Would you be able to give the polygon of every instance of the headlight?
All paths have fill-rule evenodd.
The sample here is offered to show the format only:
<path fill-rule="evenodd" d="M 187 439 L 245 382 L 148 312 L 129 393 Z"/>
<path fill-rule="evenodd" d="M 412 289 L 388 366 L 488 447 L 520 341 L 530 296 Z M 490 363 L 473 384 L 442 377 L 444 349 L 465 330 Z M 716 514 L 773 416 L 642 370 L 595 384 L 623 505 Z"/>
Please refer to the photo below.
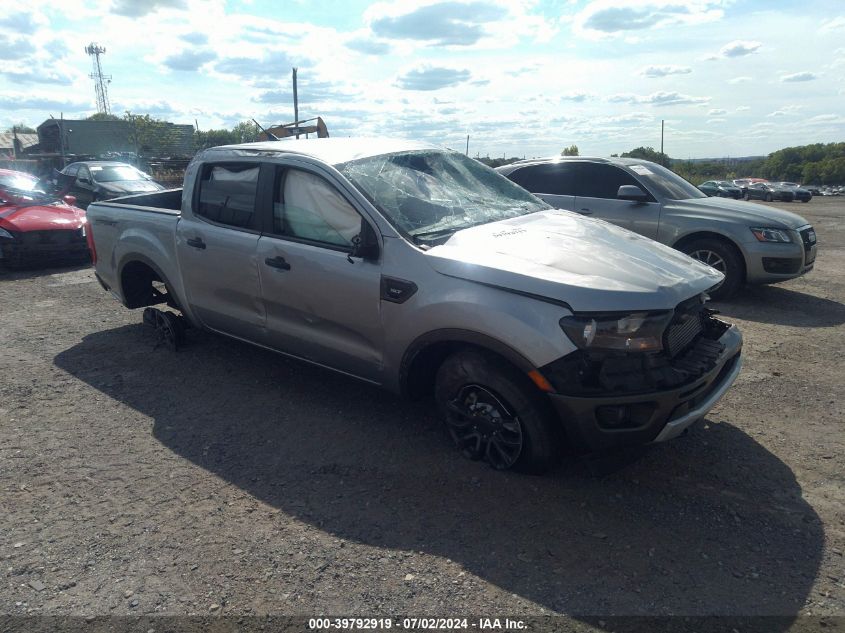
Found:
<path fill-rule="evenodd" d="M 13 239 L 15 239 L 13 235 L 7 231 L 1 228 L 0 229 L 0 238 Z"/>
<path fill-rule="evenodd" d="M 636 352 L 657 351 L 662 350 L 662 335 L 672 316 L 672 312 L 653 314 L 642 312 L 619 316 L 598 316 L 594 317 L 574 316 L 563 317 L 560 321 L 560 325 L 569 338 L 581 349 L 587 348 Z"/>
<path fill-rule="evenodd" d="M 770 228 L 752 228 L 750 229 L 758 241 L 764 242 L 789 243 L 793 241 L 788 231 L 782 229 Z"/>

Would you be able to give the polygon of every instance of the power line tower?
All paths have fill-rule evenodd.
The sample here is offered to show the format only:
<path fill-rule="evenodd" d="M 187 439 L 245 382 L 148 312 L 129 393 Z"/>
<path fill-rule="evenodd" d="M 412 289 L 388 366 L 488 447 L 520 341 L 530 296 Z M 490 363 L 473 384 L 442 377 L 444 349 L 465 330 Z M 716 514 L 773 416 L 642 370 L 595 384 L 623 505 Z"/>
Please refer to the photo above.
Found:
<path fill-rule="evenodd" d="M 100 59 L 100 54 L 105 54 L 106 48 L 92 42 L 85 48 L 85 52 L 92 57 L 93 71 L 88 77 L 94 79 L 98 113 L 110 114 L 110 108 L 107 89 L 107 85 L 111 82 L 111 75 L 104 75 L 102 69 Z"/>

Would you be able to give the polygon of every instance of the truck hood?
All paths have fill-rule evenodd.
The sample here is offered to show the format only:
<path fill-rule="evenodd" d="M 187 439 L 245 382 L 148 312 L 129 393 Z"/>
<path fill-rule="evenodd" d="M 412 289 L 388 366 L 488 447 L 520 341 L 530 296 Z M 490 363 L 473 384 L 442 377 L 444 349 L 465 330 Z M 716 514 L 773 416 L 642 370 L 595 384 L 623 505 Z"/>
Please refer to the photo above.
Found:
<path fill-rule="evenodd" d="M 775 228 L 788 228 L 795 229 L 809 224 L 804 218 L 794 213 L 777 208 L 751 202 L 721 198 L 703 198 L 673 201 L 668 201 L 663 208 L 670 213 L 679 211 L 685 214 L 705 218 L 722 218 L 736 222 L 745 222 L 750 226 L 761 226 Z"/>
<path fill-rule="evenodd" d="M 656 310 L 672 309 L 682 301 L 707 290 L 724 279 L 721 273 L 671 248 L 606 222 L 563 211 L 549 210 L 470 228 L 455 233 L 448 241 L 427 251 L 426 255 L 433 268 L 442 274 L 563 302 L 577 312 Z"/>
<path fill-rule="evenodd" d="M 20 232 L 51 230 L 75 230 L 81 228 L 85 218 L 85 212 L 81 209 L 60 203 L 54 205 L 32 206 L 14 206 L 0 207 L 0 227 L 10 230 Z"/>

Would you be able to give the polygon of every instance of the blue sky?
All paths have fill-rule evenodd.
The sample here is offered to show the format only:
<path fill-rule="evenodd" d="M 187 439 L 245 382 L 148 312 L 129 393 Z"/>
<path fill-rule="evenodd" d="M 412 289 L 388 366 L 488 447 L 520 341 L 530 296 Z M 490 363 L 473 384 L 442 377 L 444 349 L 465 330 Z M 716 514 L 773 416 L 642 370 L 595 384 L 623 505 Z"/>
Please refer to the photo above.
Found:
<path fill-rule="evenodd" d="M 666 152 L 675 158 L 764 154 L 785 146 L 845 140 L 845 2 L 839 0 L 788 2 L 781 0 L 557 0 L 449 0 L 390 2 L 337 1 L 309 2 L 158 0 L 28 1 L 0 14 L 0 128 L 20 121 L 35 126 L 50 116 L 76 118 L 96 112 L 90 61 L 83 48 L 92 41 L 106 47 L 103 67 L 112 77 L 109 93 L 113 113 L 133 112 L 206 128 L 226 127 L 254 117 L 265 126 L 292 121 L 291 66 L 299 67 L 300 117 L 323 116 L 333 136 L 381 134 L 421 139 L 463 150 L 469 133 L 471 155 L 536 156 L 554 154 L 574 142 L 584 154 L 605 155 L 643 145 L 660 146 L 660 120 L 666 120 Z"/>

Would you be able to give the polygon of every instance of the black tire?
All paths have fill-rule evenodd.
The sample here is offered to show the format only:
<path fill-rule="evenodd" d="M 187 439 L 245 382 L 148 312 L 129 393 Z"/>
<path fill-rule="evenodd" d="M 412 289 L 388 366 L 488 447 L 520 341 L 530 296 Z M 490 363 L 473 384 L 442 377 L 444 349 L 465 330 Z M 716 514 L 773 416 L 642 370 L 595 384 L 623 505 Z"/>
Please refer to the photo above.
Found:
<path fill-rule="evenodd" d="M 805 198 L 800 201 L 803 203 L 807 203 L 811 200 L 809 198 Z"/>
<path fill-rule="evenodd" d="M 725 275 L 723 283 L 717 288 L 709 292 L 712 299 L 719 301 L 730 299 L 745 284 L 745 269 L 741 254 L 732 245 L 725 241 L 713 238 L 702 238 L 683 244 L 679 250 L 698 260 L 713 266 Z M 720 264 L 714 259 L 707 256 L 707 252 L 714 254 L 722 263 Z"/>
<path fill-rule="evenodd" d="M 771 193 L 767 193 L 765 197 L 765 201 L 770 202 L 774 201 L 773 200 L 773 197 Z"/>
<path fill-rule="evenodd" d="M 485 461 L 495 469 L 541 474 L 554 464 L 560 453 L 550 406 L 529 379 L 498 357 L 481 350 L 466 349 L 449 356 L 438 369 L 435 382 L 435 399 L 447 430 L 458 449 L 468 458 Z"/>

